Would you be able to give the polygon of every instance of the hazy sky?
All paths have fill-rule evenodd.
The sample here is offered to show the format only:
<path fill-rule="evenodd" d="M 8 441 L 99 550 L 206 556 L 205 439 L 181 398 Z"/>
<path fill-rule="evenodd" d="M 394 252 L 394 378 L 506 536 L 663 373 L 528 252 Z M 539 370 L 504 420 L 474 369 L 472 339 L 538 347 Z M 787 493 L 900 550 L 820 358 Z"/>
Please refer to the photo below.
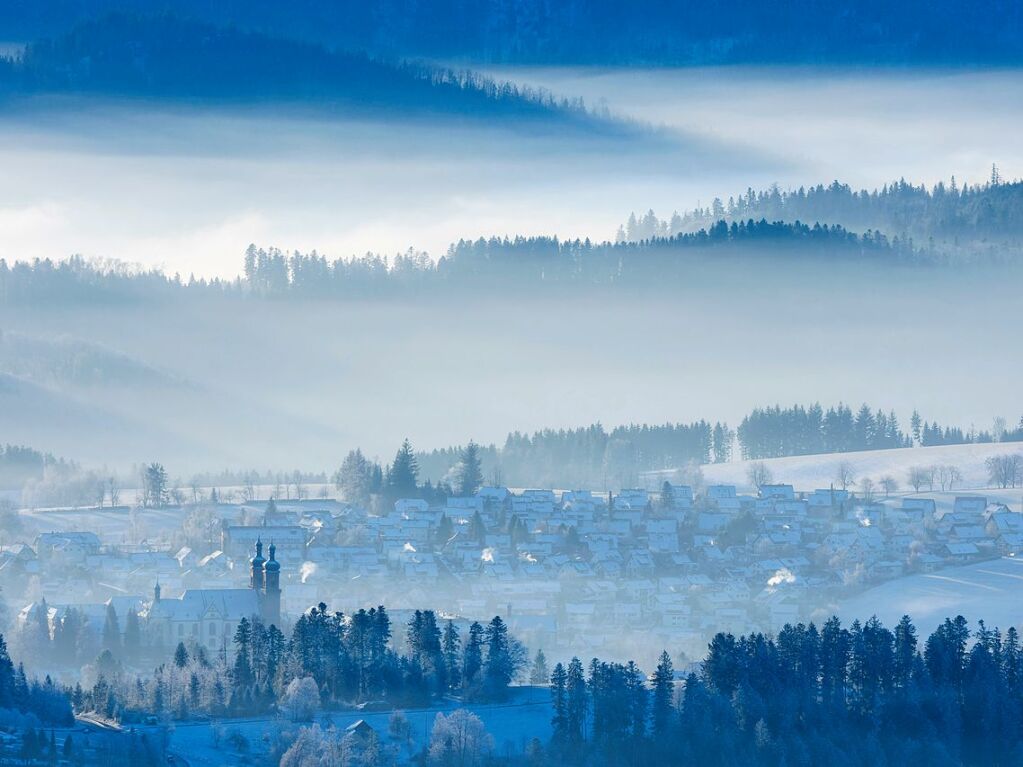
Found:
<path fill-rule="evenodd" d="M 486 235 L 555 233 L 564 236 L 611 237 L 630 211 L 653 207 L 662 215 L 775 181 L 785 186 L 839 179 L 870 186 L 898 177 L 931 181 L 956 173 L 960 179 L 983 180 L 993 160 L 1011 177 L 1023 170 L 1023 144 L 1016 139 L 1023 116 L 1023 81 L 1012 73 L 836 73 L 816 76 L 800 70 L 519 70 L 498 73 L 546 86 L 670 128 L 677 140 L 638 147 L 569 137 L 526 135 L 507 128 L 397 121 L 389 125 L 365 121 L 312 119 L 281 109 L 274 115 L 127 106 L 43 108 L 0 113 L 0 256 L 7 258 L 63 257 L 73 253 L 163 265 L 171 272 L 235 275 L 247 243 L 320 251 L 331 256 L 424 249 L 438 256 L 454 238 Z"/>

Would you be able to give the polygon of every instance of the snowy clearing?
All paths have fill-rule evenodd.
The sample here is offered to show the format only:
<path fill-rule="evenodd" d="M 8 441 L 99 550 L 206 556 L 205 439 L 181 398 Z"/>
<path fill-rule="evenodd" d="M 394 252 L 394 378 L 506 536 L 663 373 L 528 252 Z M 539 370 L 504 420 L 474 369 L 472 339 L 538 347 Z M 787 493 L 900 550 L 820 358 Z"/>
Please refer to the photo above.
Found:
<path fill-rule="evenodd" d="M 911 615 L 921 638 L 925 638 L 947 617 L 963 614 L 975 629 L 977 620 L 984 620 L 989 627 L 999 627 L 1004 631 L 1011 626 L 1021 627 L 1023 619 L 1023 559 L 1007 557 L 996 560 L 943 569 L 936 573 L 912 575 L 887 582 L 839 603 L 835 611 L 846 623 L 858 618 L 862 621 L 875 615 L 892 628 L 903 615 Z"/>
<path fill-rule="evenodd" d="M 1016 442 L 921 447 L 799 456 L 769 459 L 761 461 L 770 469 L 774 481 L 791 484 L 798 490 L 805 491 L 827 487 L 835 481 L 838 466 L 843 463 L 851 464 L 857 482 L 866 476 L 877 482 L 884 475 L 893 477 L 904 492 L 910 490 L 907 479 L 909 469 L 919 466 L 948 465 L 957 467 L 963 478 L 951 490 L 979 489 L 989 487 L 988 473 L 984 463 L 988 457 L 1017 453 L 1023 454 L 1023 443 Z M 702 469 L 707 482 L 711 484 L 732 484 L 747 490 L 753 489 L 747 477 L 750 461 L 738 461 L 729 463 L 704 465 Z"/>

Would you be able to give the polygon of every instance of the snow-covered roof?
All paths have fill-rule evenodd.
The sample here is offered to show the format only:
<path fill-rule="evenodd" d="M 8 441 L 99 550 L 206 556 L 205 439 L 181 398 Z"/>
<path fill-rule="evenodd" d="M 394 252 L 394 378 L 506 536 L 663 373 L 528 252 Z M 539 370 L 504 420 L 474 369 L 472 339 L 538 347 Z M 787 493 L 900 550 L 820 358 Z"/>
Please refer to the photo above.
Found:
<path fill-rule="evenodd" d="M 147 614 L 149 620 L 196 621 L 208 616 L 224 620 L 237 621 L 244 617 L 249 618 L 259 613 L 258 593 L 251 589 L 188 589 L 179 598 L 162 598 L 149 604 Z"/>

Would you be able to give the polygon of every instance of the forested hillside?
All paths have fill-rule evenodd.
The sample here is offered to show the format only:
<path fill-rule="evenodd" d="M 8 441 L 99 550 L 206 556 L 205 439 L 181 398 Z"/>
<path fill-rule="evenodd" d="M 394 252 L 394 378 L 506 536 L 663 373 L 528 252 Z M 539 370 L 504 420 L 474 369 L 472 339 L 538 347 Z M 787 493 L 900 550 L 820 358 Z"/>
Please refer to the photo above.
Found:
<path fill-rule="evenodd" d="M 606 429 L 600 423 L 574 429 L 546 429 L 532 434 L 510 433 L 502 447 L 490 446 L 480 448 L 481 469 L 486 479 L 514 486 L 559 487 L 563 488 L 621 486 L 636 484 L 638 472 L 648 469 L 681 466 L 691 462 L 702 463 L 729 459 L 734 435 L 725 424 L 700 421 L 687 424 L 682 423 L 657 425 L 635 424 Z M 421 475 L 434 481 L 450 481 L 458 471 L 465 448 L 457 447 L 418 453 L 417 458 Z"/>
<path fill-rule="evenodd" d="M 478 458 L 485 480 L 515 486 L 559 487 L 563 488 L 625 486 L 637 484 L 639 472 L 669 468 L 683 468 L 690 464 L 724 463 L 735 457 L 754 459 L 892 449 L 904 447 L 1023 441 L 1023 418 L 1015 425 L 1005 421 L 998 432 L 942 424 L 924 419 L 914 410 L 904 431 L 895 412 L 875 409 L 865 403 L 855 410 L 842 403 L 824 409 L 818 402 L 807 406 L 754 408 L 733 431 L 727 423 L 702 420 L 686 424 L 633 424 L 606 429 L 601 423 L 573 429 L 545 429 L 532 434 L 510 433 L 502 446 L 478 446 Z M 420 476 L 435 482 L 454 483 L 466 448 L 453 447 L 417 453 Z"/>
<path fill-rule="evenodd" d="M 217 27 L 170 15 L 136 15 L 117 13 L 86 21 L 57 36 L 32 42 L 18 58 L 0 59 L 0 92 L 27 94 L 49 93 L 184 99 L 233 104 L 281 101 L 351 110 L 399 110 L 404 114 L 424 112 L 516 118 L 553 116 L 564 120 L 598 122 L 579 101 L 558 100 L 546 92 L 500 83 L 472 73 L 408 63 L 387 63 L 360 52 L 346 52 L 229 27 Z"/>
<path fill-rule="evenodd" d="M 1008 257 L 1018 255 L 1023 247 L 1023 181 L 1007 182 L 1001 179 L 997 168 L 992 168 L 990 182 L 977 185 L 958 184 L 953 176 L 948 184 L 941 182 L 930 188 L 900 180 L 872 190 L 856 190 L 841 182 L 783 191 L 776 187 L 731 196 L 725 201 L 716 198 L 710 205 L 661 219 L 652 210 L 641 216 L 633 214 L 619 230 L 618 240 L 633 242 L 697 231 L 721 220 L 730 222 L 751 219 L 792 222 L 807 221 L 835 224 L 857 231 L 879 230 L 889 237 L 913 241 L 935 255 Z"/>
<path fill-rule="evenodd" d="M 662 0 L 570 0 L 554 3 L 543 0 L 485 0 L 469 3 L 458 0 L 384 0 L 380 2 L 299 0 L 285 5 L 273 0 L 218 2 L 214 0 L 177 0 L 174 10 L 206 20 L 334 46 L 399 57 L 414 56 L 554 64 L 847 63 L 1003 64 L 1023 61 L 1023 18 L 1019 4 L 994 0 L 937 0 L 911 0 L 899 3 L 790 0 L 766 4 L 757 0 L 740 0 L 730 3 L 667 3 Z M 62 31 L 75 22 L 110 9 L 150 10 L 149 0 L 15 0 L 0 7 L 0 25 L 13 40 Z"/>
<path fill-rule="evenodd" d="M 42 480 L 45 470 L 52 467 L 60 471 L 75 471 L 78 467 L 73 463 L 27 447 L 7 444 L 9 445 L 0 445 L 0 490 L 21 490 L 26 483 Z"/>

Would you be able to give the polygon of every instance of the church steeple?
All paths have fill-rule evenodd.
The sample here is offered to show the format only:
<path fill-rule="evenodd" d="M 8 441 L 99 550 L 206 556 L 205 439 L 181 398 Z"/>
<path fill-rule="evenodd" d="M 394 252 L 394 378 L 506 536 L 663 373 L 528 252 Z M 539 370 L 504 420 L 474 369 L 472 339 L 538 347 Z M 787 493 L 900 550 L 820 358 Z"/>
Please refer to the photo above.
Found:
<path fill-rule="evenodd" d="M 280 627 L 280 604 L 281 600 L 280 577 L 281 564 L 275 559 L 276 547 L 271 541 L 269 548 L 269 557 L 264 566 L 264 580 L 265 592 L 263 604 L 263 618 L 266 623 Z"/>
<path fill-rule="evenodd" d="M 263 557 L 262 552 L 263 545 L 259 537 L 255 545 L 255 555 L 250 561 L 250 588 L 260 592 L 264 589 L 264 565 L 266 561 Z"/>
<path fill-rule="evenodd" d="M 154 587 L 154 603 L 160 601 L 161 595 L 161 587 L 158 580 L 157 580 Z"/>

